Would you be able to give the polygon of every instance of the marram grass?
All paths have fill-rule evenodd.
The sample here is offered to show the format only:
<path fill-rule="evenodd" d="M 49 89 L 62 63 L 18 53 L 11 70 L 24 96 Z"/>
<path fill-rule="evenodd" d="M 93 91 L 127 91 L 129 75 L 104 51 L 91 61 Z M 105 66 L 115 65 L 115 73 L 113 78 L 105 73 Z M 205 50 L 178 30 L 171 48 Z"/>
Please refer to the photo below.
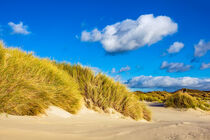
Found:
<path fill-rule="evenodd" d="M 18 49 L 10 48 L 5 48 L 1 42 L 0 45 L 0 113 L 6 113 L 16 115 L 36 115 L 44 113 L 45 109 L 52 105 L 58 106 L 71 113 L 77 113 L 83 104 L 92 109 L 99 108 L 106 112 L 110 107 L 121 113 L 125 116 L 129 116 L 136 120 L 143 119 L 150 120 L 151 116 L 150 112 L 144 105 L 139 102 L 137 97 L 128 90 L 125 86 L 102 74 L 95 75 L 91 69 L 77 65 L 72 65 L 63 63 L 59 64 L 48 59 L 41 59 L 33 56 L 33 54 L 24 52 Z"/>
<path fill-rule="evenodd" d="M 183 108 L 194 108 L 198 107 L 198 102 L 195 97 L 193 97 L 186 93 L 178 92 L 179 93 L 175 93 L 167 98 L 164 104 L 165 104 L 166 107 Z"/>
<path fill-rule="evenodd" d="M 75 65 L 71 66 L 70 64 L 62 63 L 61 64 L 57 64 L 60 68 L 68 72 L 71 76 L 77 80 L 80 86 L 80 90 L 85 102 L 87 107 L 90 108 L 95 109 L 93 108 L 98 107 L 101 109 L 106 112 L 107 111 L 111 108 L 112 108 L 119 112 L 125 116 L 129 116 L 134 119 L 137 120 L 144 118 L 144 119 L 149 120 L 151 119 L 151 114 L 149 110 L 143 104 L 139 102 L 137 97 L 132 93 L 122 84 L 118 82 L 116 82 L 111 78 L 110 78 L 105 75 L 100 73 L 96 75 L 93 72 L 93 71 L 86 67 L 83 67 L 79 65 Z"/>
<path fill-rule="evenodd" d="M 176 108 L 199 108 L 206 111 L 210 111 L 210 92 L 208 91 L 204 91 L 189 89 L 184 89 L 181 89 L 174 92 L 158 91 L 154 91 L 145 93 L 140 91 L 135 91 L 134 93 L 138 98 L 140 101 L 157 102 L 163 103 L 167 106 L 170 106 Z M 193 101 L 193 103 L 190 102 Z"/>
<path fill-rule="evenodd" d="M 36 115 L 44 112 L 44 111 L 49 105 L 53 105 L 58 106 L 66 110 L 71 113 L 76 113 L 80 108 L 82 104 L 82 97 L 79 90 L 79 87 L 76 81 L 64 71 L 57 68 L 50 60 L 46 59 L 40 59 L 35 57 L 30 53 L 23 52 L 18 49 L 10 48 L 4 48 L 2 44 L 0 44 L 0 112 L 17 115 Z"/>

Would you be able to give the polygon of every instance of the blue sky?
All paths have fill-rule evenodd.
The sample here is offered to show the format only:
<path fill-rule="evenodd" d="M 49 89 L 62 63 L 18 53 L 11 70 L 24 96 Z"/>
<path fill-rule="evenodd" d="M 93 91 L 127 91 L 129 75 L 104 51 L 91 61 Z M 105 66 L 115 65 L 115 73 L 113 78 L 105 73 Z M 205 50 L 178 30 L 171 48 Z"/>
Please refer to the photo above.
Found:
<path fill-rule="evenodd" d="M 83 65 L 92 67 L 96 71 L 100 70 L 116 79 L 126 83 L 130 88 L 134 90 L 138 89 L 146 91 L 151 90 L 175 90 L 183 87 L 192 88 L 196 88 L 204 90 L 210 90 L 210 15 L 210 2 L 207 0 L 151 0 L 144 1 L 136 0 L 80 0 L 75 1 L 59 0 L 47 0 L 43 1 L 39 0 L 34 1 L 20 0 L 0 0 L 0 38 L 8 46 L 15 46 L 27 51 L 34 51 L 37 56 L 46 57 L 60 61 L 66 61 L 74 64 L 79 62 Z M 113 30 L 116 33 L 110 35 Z"/>

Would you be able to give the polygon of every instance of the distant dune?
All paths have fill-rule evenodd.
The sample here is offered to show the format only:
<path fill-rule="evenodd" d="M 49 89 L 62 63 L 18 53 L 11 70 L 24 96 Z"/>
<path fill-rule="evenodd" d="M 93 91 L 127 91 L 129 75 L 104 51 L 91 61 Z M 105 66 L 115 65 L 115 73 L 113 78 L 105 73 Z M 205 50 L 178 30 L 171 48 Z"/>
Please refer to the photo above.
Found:
<path fill-rule="evenodd" d="M 176 108 L 199 108 L 206 111 L 210 111 L 210 92 L 208 91 L 204 91 L 192 89 L 188 89 L 185 88 L 181 89 L 180 89 L 174 92 L 160 91 L 145 92 L 145 93 L 141 91 L 135 91 L 134 94 L 138 96 L 138 99 L 142 101 L 155 102 L 164 103 L 166 107 L 167 106 L 168 106 Z"/>

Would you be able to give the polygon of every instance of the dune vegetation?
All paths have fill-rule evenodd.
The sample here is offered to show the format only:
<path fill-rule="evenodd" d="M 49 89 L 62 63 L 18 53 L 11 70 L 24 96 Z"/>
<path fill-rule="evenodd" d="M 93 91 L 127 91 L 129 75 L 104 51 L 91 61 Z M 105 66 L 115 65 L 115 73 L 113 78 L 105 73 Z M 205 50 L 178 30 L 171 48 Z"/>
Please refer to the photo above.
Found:
<path fill-rule="evenodd" d="M 176 93 L 168 97 L 164 103 L 166 107 L 182 108 L 196 108 L 198 106 L 198 102 L 195 97 L 193 97 L 190 95 L 186 93 L 181 92 L 177 92 L 179 93 Z"/>
<path fill-rule="evenodd" d="M 72 65 L 64 63 L 60 63 L 62 64 L 57 64 L 60 68 L 68 72 L 72 77 L 76 79 L 80 86 L 80 90 L 84 98 L 85 103 L 87 107 L 96 110 L 99 108 L 105 112 L 109 112 L 109 109 L 112 108 L 119 112 L 125 116 L 129 116 L 134 119 L 138 120 L 142 118 L 149 120 L 151 119 L 151 114 L 149 110 L 145 107 L 145 105 L 139 102 L 137 97 L 126 88 L 126 86 L 118 82 L 116 82 L 111 78 L 110 78 L 105 75 L 100 73 L 95 75 L 93 71 L 89 68 L 87 67 L 83 67 L 79 65 Z"/>
<path fill-rule="evenodd" d="M 133 92 L 135 93 L 133 94 L 137 95 L 137 97 L 138 97 L 140 101 L 156 102 L 162 103 L 166 101 L 164 100 L 168 99 L 166 98 L 171 95 L 171 93 L 164 91 L 154 91 L 145 93 L 140 91 Z"/>
<path fill-rule="evenodd" d="M 190 89 L 183 88 L 174 92 L 158 91 L 154 91 L 145 93 L 140 91 L 135 91 L 134 93 L 138 98 L 139 100 L 144 101 L 153 102 L 157 102 L 165 104 L 165 106 L 168 106 L 176 108 L 199 108 L 203 110 L 210 111 L 210 92 L 208 91 L 202 91 L 198 90 Z"/>
<path fill-rule="evenodd" d="M 82 97 L 79 90 L 79 86 L 77 82 L 70 76 L 66 72 L 61 70 L 47 59 L 41 59 L 34 57 L 32 53 L 27 53 L 14 48 L 4 48 L 2 44 L 0 44 L 0 74 L 1 72 L 0 81 L 0 112 L 4 112 L 9 114 L 18 115 L 36 115 L 44 112 L 44 111 L 49 105 L 53 105 L 58 106 L 66 110 L 71 113 L 75 113 L 81 108 L 82 104 Z"/>
<path fill-rule="evenodd" d="M 124 115 L 124 116 L 128 116 L 136 120 L 142 119 L 151 120 L 151 114 L 144 104 L 140 103 L 136 95 L 132 93 L 121 83 L 117 82 L 103 74 L 96 74 L 89 68 L 78 65 L 72 65 L 65 63 L 59 63 L 46 59 L 42 59 L 34 56 L 33 53 L 28 53 L 16 48 L 5 48 L 1 42 L 0 45 L 0 74 L 1 72 L 0 81 L 0 113 L 6 113 L 14 115 L 36 115 L 45 113 L 45 110 L 51 105 L 57 106 L 73 114 L 77 113 L 84 104 L 89 108 L 95 110 L 100 109 L 108 113 L 110 108 L 111 108 Z"/>
<path fill-rule="evenodd" d="M 193 97 L 194 97 L 198 100 L 202 100 L 207 101 L 209 100 L 210 102 L 210 91 L 204 91 L 192 89 L 188 89 L 185 88 L 178 90 L 173 93 L 182 92 L 187 93 Z"/>

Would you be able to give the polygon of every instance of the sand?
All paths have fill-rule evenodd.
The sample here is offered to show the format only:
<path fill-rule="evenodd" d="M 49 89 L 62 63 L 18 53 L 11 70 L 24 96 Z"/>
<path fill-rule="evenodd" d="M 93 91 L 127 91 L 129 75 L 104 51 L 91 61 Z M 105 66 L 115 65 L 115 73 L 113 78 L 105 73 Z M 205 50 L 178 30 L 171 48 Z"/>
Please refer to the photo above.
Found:
<path fill-rule="evenodd" d="M 199 110 L 193 110 L 183 111 L 170 108 L 165 108 L 159 104 L 152 104 L 148 104 L 150 109 L 153 113 L 153 118 L 151 122 L 141 121 L 137 122 L 131 119 L 125 118 L 127 119 L 122 118 L 119 114 L 108 115 L 106 114 L 102 114 L 83 108 L 80 113 L 76 115 L 72 115 L 65 111 L 59 108 L 51 106 L 47 111 L 47 115 L 43 116 L 36 117 L 22 116 L 0 115 L 0 140 L 68 140 L 136 140 L 210 140 L 210 115 L 206 112 Z"/>

